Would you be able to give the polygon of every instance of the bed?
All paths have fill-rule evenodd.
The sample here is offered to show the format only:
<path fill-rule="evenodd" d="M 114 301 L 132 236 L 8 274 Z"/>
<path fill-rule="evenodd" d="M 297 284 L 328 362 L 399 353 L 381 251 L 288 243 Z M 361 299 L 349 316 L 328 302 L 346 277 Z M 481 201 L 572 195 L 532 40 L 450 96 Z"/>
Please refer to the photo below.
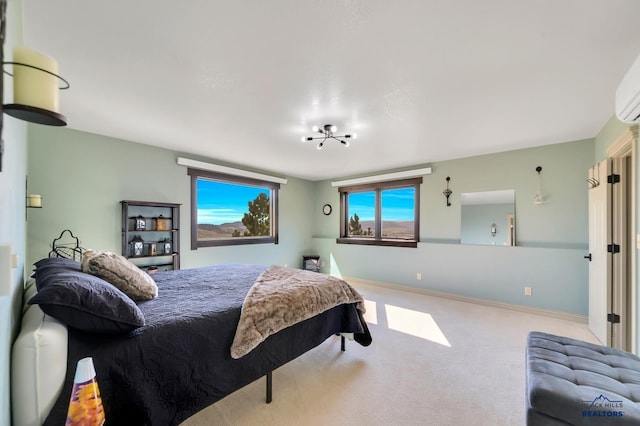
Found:
<path fill-rule="evenodd" d="M 22 330 L 13 348 L 12 383 L 12 404 L 15 424 L 32 424 L 59 425 L 65 421 L 77 361 L 90 355 L 93 359 L 108 424 L 176 425 L 202 409 L 263 376 L 267 377 L 267 399 L 270 399 L 270 384 L 272 371 L 340 333 L 351 333 L 355 341 L 365 346 L 371 343 L 371 336 L 357 303 L 342 303 L 269 335 L 240 356 L 232 356 L 230 348 L 234 344 L 245 298 L 269 267 L 257 265 L 220 265 L 201 268 L 161 272 L 152 275 L 158 289 L 158 297 L 134 303 L 143 315 L 144 325 L 131 327 L 129 331 L 116 330 L 111 333 L 98 333 L 66 325 L 43 312 L 47 304 L 25 305 Z M 25 301 L 46 291 L 35 292 L 32 283 L 25 294 Z M 304 274 L 313 274 L 314 278 L 323 275 L 307 271 L 297 271 Z M 76 261 L 67 265 L 71 269 L 80 268 Z M 280 311 L 277 316 L 287 316 Z"/>

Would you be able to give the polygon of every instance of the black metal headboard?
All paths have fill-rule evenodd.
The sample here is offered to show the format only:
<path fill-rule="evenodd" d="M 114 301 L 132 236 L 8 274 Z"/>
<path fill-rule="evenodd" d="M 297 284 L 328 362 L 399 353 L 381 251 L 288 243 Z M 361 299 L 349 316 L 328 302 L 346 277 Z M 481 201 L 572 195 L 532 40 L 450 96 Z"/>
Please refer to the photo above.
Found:
<path fill-rule="evenodd" d="M 49 253 L 48 257 L 58 257 L 70 259 L 80 262 L 82 259 L 82 254 L 85 249 L 80 246 L 80 242 L 78 238 L 74 236 L 70 230 L 67 229 L 62 231 L 59 237 L 54 239 L 51 246 L 52 250 Z M 68 233 L 68 237 L 62 238 Z"/>

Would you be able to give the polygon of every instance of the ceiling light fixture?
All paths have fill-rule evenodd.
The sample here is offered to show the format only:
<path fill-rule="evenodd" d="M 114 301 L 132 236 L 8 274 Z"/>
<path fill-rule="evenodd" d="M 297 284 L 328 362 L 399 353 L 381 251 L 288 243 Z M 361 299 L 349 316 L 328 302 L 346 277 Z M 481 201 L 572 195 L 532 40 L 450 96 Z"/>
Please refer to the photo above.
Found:
<path fill-rule="evenodd" d="M 343 139 L 357 139 L 357 134 L 355 133 L 342 135 L 342 136 L 334 135 L 338 128 L 334 125 L 326 124 L 321 128 L 314 126 L 312 127 L 312 131 L 322 134 L 322 136 L 312 137 L 302 137 L 301 139 L 303 142 L 322 139 L 317 146 L 318 150 L 322 149 L 327 139 L 332 139 L 336 140 L 348 148 L 349 142 Z"/>

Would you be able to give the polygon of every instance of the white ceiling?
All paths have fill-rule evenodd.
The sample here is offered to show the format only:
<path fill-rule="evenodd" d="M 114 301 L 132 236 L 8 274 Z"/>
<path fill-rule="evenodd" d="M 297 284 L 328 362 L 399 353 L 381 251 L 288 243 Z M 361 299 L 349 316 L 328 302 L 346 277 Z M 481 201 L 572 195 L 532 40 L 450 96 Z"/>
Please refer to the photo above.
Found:
<path fill-rule="evenodd" d="M 640 1 L 634 0 L 244 0 L 186 0 L 182 2 L 163 0 L 24 0 L 24 44 L 58 59 L 61 75 L 71 83 L 71 89 L 60 92 L 61 112 L 68 117 L 70 128 L 111 136 L 283 175 L 318 180 L 426 164 L 449 159 L 594 137 L 612 115 L 615 89 L 640 50 Z M 359 133 L 348 149 L 331 141 L 319 152 L 313 143 L 301 143 L 301 137 L 311 135 L 311 125 L 336 124 L 339 132 Z"/>

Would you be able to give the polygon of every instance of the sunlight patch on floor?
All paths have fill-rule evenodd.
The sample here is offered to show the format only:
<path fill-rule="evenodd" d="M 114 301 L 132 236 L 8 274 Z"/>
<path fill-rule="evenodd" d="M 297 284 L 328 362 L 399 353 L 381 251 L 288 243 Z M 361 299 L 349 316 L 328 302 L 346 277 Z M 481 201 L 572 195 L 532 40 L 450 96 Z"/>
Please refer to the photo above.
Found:
<path fill-rule="evenodd" d="M 391 329 L 440 344 L 444 346 L 451 347 L 449 342 L 431 315 L 427 313 L 417 311 L 386 304 L 385 309 L 389 329 Z"/>
<path fill-rule="evenodd" d="M 366 300 L 364 302 L 366 311 L 364 315 L 365 322 L 376 325 L 378 324 L 377 310 L 377 307 L 376 302 L 364 299 Z"/>

